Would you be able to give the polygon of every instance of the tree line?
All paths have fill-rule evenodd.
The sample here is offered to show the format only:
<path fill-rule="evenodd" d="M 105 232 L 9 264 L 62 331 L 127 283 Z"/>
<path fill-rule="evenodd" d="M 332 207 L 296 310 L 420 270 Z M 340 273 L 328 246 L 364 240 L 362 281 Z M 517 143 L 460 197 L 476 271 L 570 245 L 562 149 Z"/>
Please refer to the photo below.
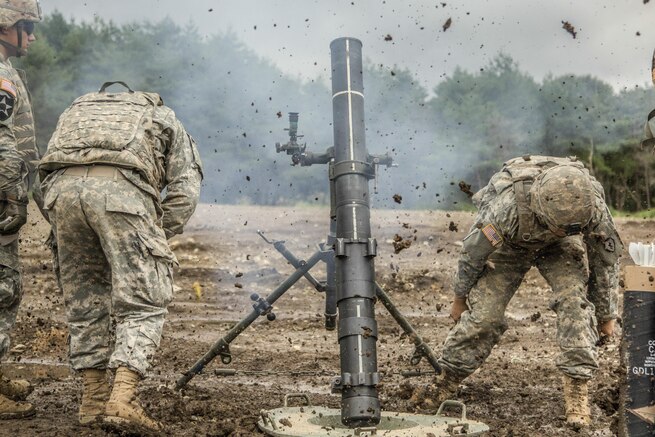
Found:
<path fill-rule="evenodd" d="M 288 157 L 275 152 L 275 142 L 286 142 L 287 112 L 300 112 L 299 130 L 309 151 L 322 152 L 332 145 L 332 115 L 329 76 L 306 80 L 284 74 L 269 61 L 254 54 L 231 32 L 203 38 L 194 26 L 179 26 L 169 20 L 121 25 L 99 19 L 79 23 L 54 12 L 37 27 L 38 41 L 31 46 L 29 55 L 16 65 L 26 70 L 37 124 L 37 140 L 43 152 L 59 115 L 77 96 L 98 89 L 105 80 L 124 80 L 134 89 L 159 92 L 197 141 L 205 170 L 202 201 L 219 203 L 296 204 L 325 204 L 328 200 L 327 169 L 320 167 L 292 168 Z M 418 83 L 410 69 L 366 62 L 364 75 L 367 144 L 370 154 L 390 153 L 399 167 L 379 169 L 374 206 L 388 208 L 459 208 L 468 206 L 467 196 L 459 191 L 460 180 L 478 190 L 506 159 L 525 154 L 575 155 L 584 162 L 604 186 L 609 205 L 617 210 L 636 211 L 651 208 L 654 164 L 653 151 L 639 148 L 646 116 L 655 103 L 655 90 L 642 85 L 616 92 L 610 85 L 591 75 L 549 76 L 539 81 L 524 72 L 510 56 L 501 53 L 474 72 L 458 69 L 429 91 Z"/>

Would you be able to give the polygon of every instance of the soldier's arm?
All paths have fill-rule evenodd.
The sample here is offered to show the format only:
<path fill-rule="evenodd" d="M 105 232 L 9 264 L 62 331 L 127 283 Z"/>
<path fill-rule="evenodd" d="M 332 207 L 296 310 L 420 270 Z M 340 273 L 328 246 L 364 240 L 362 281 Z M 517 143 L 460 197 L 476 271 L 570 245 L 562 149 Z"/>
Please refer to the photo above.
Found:
<path fill-rule="evenodd" d="M 482 208 L 477 217 L 475 222 L 470 231 L 463 241 L 463 247 L 459 257 L 457 274 L 455 278 L 454 291 L 457 298 L 462 299 L 466 298 L 470 291 L 480 278 L 485 268 L 486 262 L 490 255 L 499 247 L 503 244 L 503 238 L 501 231 L 493 218 L 489 213 L 488 208 Z"/>
<path fill-rule="evenodd" d="M 199 199 L 200 187 L 203 175 L 201 163 L 197 149 L 192 137 L 188 135 L 181 123 L 175 119 L 169 132 L 170 146 L 165 162 L 166 174 L 166 198 L 162 201 L 163 217 L 163 225 L 167 238 L 182 233 L 183 228 L 195 210 Z"/>
<path fill-rule="evenodd" d="M 0 192 L 4 193 L 17 187 L 26 187 L 26 166 L 17 147 L 17 139 L 14 132 L 13 125 L 14 118 L 13 115 L 16 104 L 16 95 L 15 88 L 11 82 L 0 77 L 0 157 L 1 161 L 0 182 Z"/>
<path fill-rule="evenodd" d="M 600 324 L 618 318 L 618 292 L 619 270 L 619 258 L 623 249 L 623 244 L 617 232 L 610 213 L 605 203 L 600 196 L 597 196 L 596 211 L 588 230 L 585 232 L 584 239 L 587 248 L 589 268 L 588 298 L 595 307 L 597 320 Z"/>
<path fill-rule="evenodd" d="M 26 221 L 27 217 L 27 167 L 25 163 L 17 149 L 17 142 L 13 127 L 13 111 L 16 95 L 10 82 L 4 79 L 0 79 L 0 208 L 0 235 L 15 234 Z"/>

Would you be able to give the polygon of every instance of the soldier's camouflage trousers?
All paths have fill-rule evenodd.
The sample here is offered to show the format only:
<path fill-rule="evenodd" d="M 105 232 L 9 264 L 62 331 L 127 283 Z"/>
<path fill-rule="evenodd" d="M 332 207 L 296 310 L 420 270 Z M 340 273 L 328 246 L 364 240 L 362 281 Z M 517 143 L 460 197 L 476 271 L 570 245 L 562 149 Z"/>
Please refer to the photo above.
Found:
<path fill-rule="evenodd" d="M 448 333 L 440 363 L 450 372 L 462 378 L 468 376 L 480 367 L 507 328 L 505 312 L 507 306 L 531 266 L 537 267 L 552 289 L 553 294 L 549 307 L 557 313 L 557 340 L 561 351 L 555 364 L 565 374 L 577 379 L 590 379 L 598 368 L 596 344 L 598 340 L 597 326 L 594 307 L 587 298 L 587 279 L 586 256 L 580 236 L 571 236 L 540 250 L 513 249 L 505 245 L 491 255 L 489 260 L 493 267 L 487 266 L 477 284 L 471 291 L 468 298 L 470 310 L 463 313 L 459 323 Z"/>
<path fill-rule="evenodd" d="M 0 264 L 0 358 L 6 354 L 10 346 L 10 334 L 15 322 L 19 306 L 22 299 L 22 291 L 21 276 L 18 270 L 18 240 L 15 240 L 5 245 L 0 245 L 0 259 L 5 265 Z"/>
<path fill-rule="evenodd" d="M 149 367 L 149 361 L 159 344 L 167 306 L 172 298 L 172 264 L 176 259 L 168 246 L 163 229 L 158 225 L 153 199 L 125 179 L 117 170 L 110 176 L 86 176 L 60 171 L 53 181 L 48 181 L 44 201 L 56 239 L 55 262 L 59 263 L 59 278 L 64 295 L 70 334 L 70 362 L 75 370 L 126 366 L 143 375 Z"/>

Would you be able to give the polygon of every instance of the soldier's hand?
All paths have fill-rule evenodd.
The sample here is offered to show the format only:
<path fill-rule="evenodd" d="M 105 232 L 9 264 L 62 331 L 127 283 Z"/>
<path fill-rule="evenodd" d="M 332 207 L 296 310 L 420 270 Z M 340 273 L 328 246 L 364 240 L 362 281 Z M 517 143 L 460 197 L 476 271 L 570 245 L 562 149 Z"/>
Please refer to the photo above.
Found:
<path fill-rule="evenodd" d="M 7 207 L 5 210 L 5 218 L 0 223 L 0 234 L 7 235 L 15 234 L 27 221 L 27 202 L 19 201 L 12 201 L 8 201 Z"/>
<path fill-rule="evenodd" d="M 461 314 L 469 309 L 466 298 L 462 298 L 456 297 L 453 302 L 450 314 L 450 316 L 454 321 L 458 322 L 461 318 Z"/>
<path fill-rule="evenodd" d="M 602 336 L 612 336 L 614 329 L 615 325 L 615 321 L 616 320 L 612 319 L 607 321 L 600 324 L 598 330 L 599 328 L 599 334 Z"/>

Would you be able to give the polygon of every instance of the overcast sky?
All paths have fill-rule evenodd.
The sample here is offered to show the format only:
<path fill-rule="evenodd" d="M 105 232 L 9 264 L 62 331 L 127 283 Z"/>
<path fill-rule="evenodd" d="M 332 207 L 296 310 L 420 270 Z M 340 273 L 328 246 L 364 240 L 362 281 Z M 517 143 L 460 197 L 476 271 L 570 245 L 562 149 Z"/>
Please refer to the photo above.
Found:
<path fill-rule="evenodd" d="M 473 1 L 459 0 L 430 1 L 424 0 L 221 0 L 88 0 L 41 0 L 44 14 L 57 10 L 79 21 L 90 21 L 96 16 L 122 24 L 137 21 L 158 21 L 168 16 L 179 24 L 194 23 L 203 35 L 232 32 L 257 54 L 270 60 L 287 73 L 304 79 L 329 78 L 329 42 L 337 37 L 348 36 L 362 39 L 364 57 L 377 64 L 405 67 L 415 73 L 418 79 L 429 91 L 458 65 L 473 72 L 483 67 L 500 51 L 507 53 L 517 61 L 522 69 L 540 80 L 550 72 L 556 75 L 569 73 L 594 75 L 608 82 L 616 89 L 650 83 L 650 61 L 655 43 L 655 0 L 477 0 Z M 562 21 L 569 21 L 577 33 L 576 38 L 562 28 Z M 449 29 L 442 30 L 449 17 L 453 21 Z"/>

